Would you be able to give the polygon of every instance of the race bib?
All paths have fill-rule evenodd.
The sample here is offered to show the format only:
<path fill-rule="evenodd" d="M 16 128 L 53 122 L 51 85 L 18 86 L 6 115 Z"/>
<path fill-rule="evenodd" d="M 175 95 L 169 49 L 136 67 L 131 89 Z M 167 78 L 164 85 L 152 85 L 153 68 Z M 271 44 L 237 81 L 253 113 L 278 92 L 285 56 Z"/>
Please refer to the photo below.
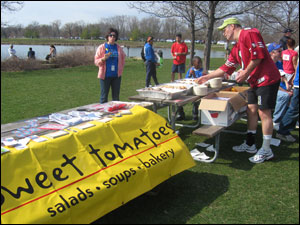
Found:
<path fill-rule="evenodd" d="M 289 61 L 290 59 L 290 55 L 284 54 L 283 55 L 282 59 L 286 61 Z"/>

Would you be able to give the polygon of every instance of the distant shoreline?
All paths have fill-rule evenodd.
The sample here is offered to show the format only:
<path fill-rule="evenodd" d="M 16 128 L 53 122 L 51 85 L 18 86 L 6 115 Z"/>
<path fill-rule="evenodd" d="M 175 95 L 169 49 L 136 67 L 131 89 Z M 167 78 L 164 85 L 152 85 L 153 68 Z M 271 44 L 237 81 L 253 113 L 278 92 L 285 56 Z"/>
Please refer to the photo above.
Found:
<path fill-rule="evenodd" d="M 1 40 L 1 44 L 27 45 L 48 45 L 52 44 L 54 45 L 75 46 L 98 46 L 103 43 L 104 43 L 105 40 L 83 40 L 61 39 L 41 39 L 35 38 L 31 39 L 23 38 L 11 38 L 13 39 L 2 38 Z M 140 41 L 120 41 L 120 39 L 117 43 L 122 46 L 132 48 L 136 48 L 144 46 L 144 42 Z M 171 48 L 172 44 L 173 43 L 163 42 L 154 42 L 154 47 L 159 48 Z M 212 45 L 211 50 L 220 51 L 225 51 L 223 45 Z M 204 50 L 204 45 L 202 44 L 195 44 L 195 48 L 199 50 Z M 187 44 L 190 49 L 191 44 Z"/>

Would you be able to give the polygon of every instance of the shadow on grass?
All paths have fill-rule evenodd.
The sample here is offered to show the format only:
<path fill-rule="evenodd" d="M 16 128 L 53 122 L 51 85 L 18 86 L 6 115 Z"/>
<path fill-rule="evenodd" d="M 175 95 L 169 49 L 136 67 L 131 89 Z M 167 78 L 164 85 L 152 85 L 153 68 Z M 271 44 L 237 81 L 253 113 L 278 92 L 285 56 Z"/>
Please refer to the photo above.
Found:
<path fill-rule="evenodd" d="M 208 206 L 220 196 L 227 192 L 229 187 L 229 181 L 226 176 L 204 173 L 200 173 L 189 171 L 185 171 L 168 180 L 158 186 L 160 190 L 157 196 L 150 196 L 145 194 L 129 202 L 125 205 L 111 212 L 93 223 L 91 224 L 172 224 L 184 224 L 192 217 L 199 213 L 204 208 Z"/>
<path fill-rule="evenodd" d="M 215 164 L 226 164 L 231 167 L 240 170 L 248 171 L 252 169 L 256 164 L 251 163 L 248 159 L 255 154 L 250 154 L 246 152 L 240 153 L 232 151 L 232 146 L 241 145 L 246 138 L 246 135 L 241 134 L 237 134 L 227 133 L 222 132 L 220 138 L 220 147 L 218 159 L 214 163 Z M 270 163 L 274 163 L 284 161 L 299 160 L 299 157 L 290 157 L 294 153 L 299 152 L 298 148 L 293 145 L 299 143 L 299 131 L 294 131 L 294 135 L 293 135 L 296 139 L 295 143 L 290 143 L 281 141 L 280 146 L 271 146 L 274 156 L 275 157 L 270 160 L 266 162 Z M 215 144 L 215 139 L 197 136 L 191 134 L 194 129 L 188 128 L 180 128 L 180 136 L 183 141 L 187 142 L 190 137 L 191 142 L 204 142 L 208 144 Z M 226 129 L 229 130 L 244 132 L 247 130 L 247 126 L 246 122 L 239 121 Z M 256 146 L 258 150 L 262 145 L 262 136 L 261 124 L 259 124 L 257 129 L 256 140 Z M 196 148 L 207 155 L 212 157 L 213 153 L 208 152 L 203 148 L 193 145 L 190 150 Z M 220 162 L 219 158 L 220 159 L 228 161 L 229 162 Z M 276 136 L 276 132 L 274 130 L 273 138 L 277 137 Z M 191 123 L 187 122 L 186 124 Z"/>

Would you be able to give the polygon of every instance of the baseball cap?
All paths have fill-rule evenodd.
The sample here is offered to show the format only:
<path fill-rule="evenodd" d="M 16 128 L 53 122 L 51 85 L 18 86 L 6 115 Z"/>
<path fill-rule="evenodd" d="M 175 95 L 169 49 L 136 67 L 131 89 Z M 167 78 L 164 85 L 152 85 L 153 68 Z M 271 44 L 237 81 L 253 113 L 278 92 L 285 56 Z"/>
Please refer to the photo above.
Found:
<path fill-rule="evenodd" d="M 269 53 L 273 51 L 273 50 L 277 50 L 277 49 L 281 48 L 281 45 L 274 42 L 268 45 L 268 51 Z"/>
<path fill-rule="evenodd" d="M 219 27 L 218 28 L 219 30 L 223 30 L 226 26 L 232 24 L 236 24 L 241 25 L 238 19 L 234 18 L 229 18 L 225 20 L 224 20 L 223 24 Z"/>
<path fill-rule="evenodd" d="M 289 28 L 286 28 L 284 31 L 284 33 L 293 32 L 293 30 Z"/>

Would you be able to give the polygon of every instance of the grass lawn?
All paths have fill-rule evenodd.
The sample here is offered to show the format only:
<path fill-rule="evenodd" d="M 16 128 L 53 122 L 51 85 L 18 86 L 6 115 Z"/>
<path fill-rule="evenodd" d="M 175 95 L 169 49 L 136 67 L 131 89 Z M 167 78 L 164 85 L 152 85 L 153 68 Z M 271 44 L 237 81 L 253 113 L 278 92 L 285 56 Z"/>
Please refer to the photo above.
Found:
<path fill-rule="evenodd" d="M 232 146 L 241 144 L 244 138 L 242 135 L 221 133 L 220 155 L 214 163 L 209 164 L 197 162 L 196 166 L 171 178 L 159 186 L 161 192 L 156 196 L 142 195 L 94 222 L 95 224 L 114 223 L 127 223 L 134 224 L 153 223 L 157 224 L 190 223 L 235 223 L 239 224 L 252 223 L 299 224 L 299 130 L 295 130 L 292 134 L 298 139 L 295 143 L 283 143 L 278 147 L 272 146 L 275 158 L 262 164 L 255 165 L 249 162 L 248 158 L 253 155 L 246 153 L 237 153 L 231 150 Z M 69 108 L 99 102 L 100 92 L 99 81 L 96 77 L 98 68 L 92 65 L 73 68 L 18 72 L 1 72 L 1 124 L 48 114 Z M 142 62 L 130 59 L 126 61 L 121 87 L 121 100 L 127 101 L 129 96 L 138 94 L 135 90 L 145 86 L 145 69 Z M 190 150 L 195 149 L 195 143 L 204 141 L 212 144 L 214 140 L 192 135 L 192 129 L 186 128 L 179 128 L 180 136 Z M 159 83 L 170 82 L 171 60 L 166 60 L 163 68 L 157 70 Z M 246 122 L 239 121 L 230 128 L 240 131 L 246 131 Z M 224 59 L 212 59 L 211 69 L 217 68 L 224 63 Z M 192 103 L 185 106 L 186 118 L 191 119 Z M 257 137 L 257 147 L 261 147 L 261 127 L 259 126 Z M 166 118 L 166 109 L 162 109 L 157 112 Z"/>

